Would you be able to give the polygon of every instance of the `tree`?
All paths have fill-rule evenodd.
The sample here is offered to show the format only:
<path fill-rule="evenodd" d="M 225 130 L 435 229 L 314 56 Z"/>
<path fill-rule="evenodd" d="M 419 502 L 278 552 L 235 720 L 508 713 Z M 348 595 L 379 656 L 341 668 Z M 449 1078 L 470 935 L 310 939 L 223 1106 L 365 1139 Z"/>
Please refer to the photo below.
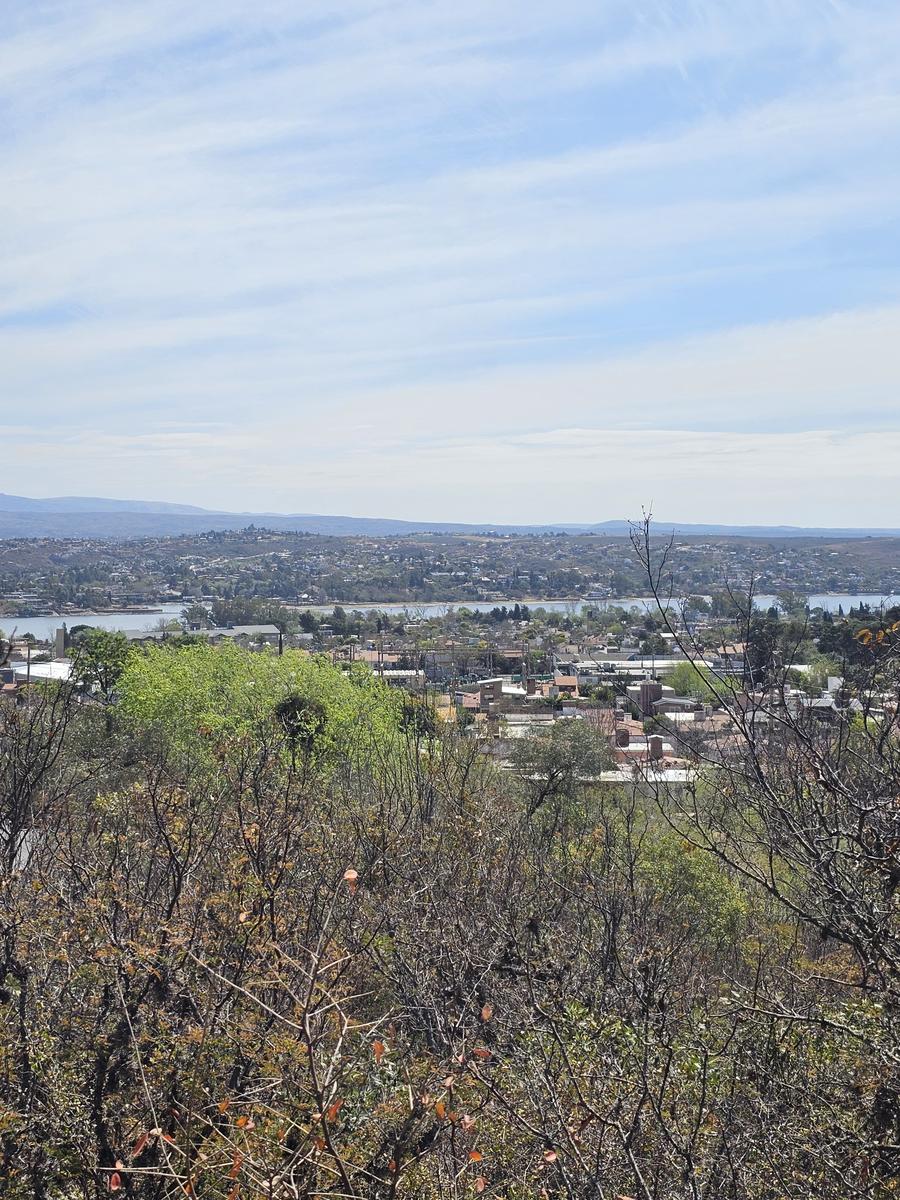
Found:
<path fill-rule="evenodd" d="M 0 1192 L 14 1200 L 288 1197 L 292 1200 L 434 1200 L 639 1197 L 643 1200 L 887 1200 L 900 1187 L 900 933 L 898 919 L 900 629 L 875 623 L 857 630 L 858 674 L 847 683 L 865 714 L 838 712 L 822 723 L 789 706 L 781 643 L 764 669 L 766 691 L 714 671 L 703 674 L 722 709 L 714 734 L 676 790 L 649 770 L 627 785 L 597 779 L 611 751 L 587 721 L 567 720 L 517 748 L 512 771 L 496 765 L 493 742 L 463 735 L 357 666 L 345 674 L 323 659 L 170 643 L 133 652 L 116 689 L 121 715 L 115 738 L 98 737 L 98 709 L 59 687 L 34 689 L 27 704 L 0 704 Z M 699 670 L 703 661 L 677 613 L 659 620 Z M 650 583 L 664 601 L 669 589 L 656 567 L 668 544 L 653 540 Z"/>
<path fill-rule="evenodd" d="M 659 632 L 654 631 L 647 634 L 642 640 L 640 645 L 641 653 L 645 655 L 664 655 L 668 649 L 666 641 Z"/>
<path fill-rule="evenodd" d="M 229 643 L 219 646 L 202 641 L 188 645 L 153 645 L 131 658 L 120 680 L 120 711 L 134 730 L 153 729 L 177 752 L 188 755 L 196 764 L 216 762 L 220 754 L 261 737 L 265 742 L 273 728 L 279 729 L 287 744 L 301 745 L 309 751 L 304 760 L 307 767 L 330 768 L 382 743 L 389 744 L 400 728 L 401 698 L 362 664 L 344 673 L 325 660 L 290 650 L 280 656 L 252 652 Z"/>
<path fill-rule="evenodd" d="M 85 630 L 76 643 L 72 659 L 72 678 L 79 687 L 102 700 L 107 705 L 112 702 L 116 688 L 128 662 L 129 654 L 129 644 L 125 635 L 118 631 L 110 631 L 98 628 L 90 628 Z"/>
<path fill-rule="evenodd" d="M 212 622 L 218 627 L 227 627 L 246 624 L 271 624 L 276 626 L 282 634 L 287 634 L 297 629 L 297 619 L 296 614 L 279 601 L 264 598 L 246 597 L 240 597 L 231 599 L 216 598 L 211 601 L 209 610 Z"/>
<path fill-rule="evenodd" d="M 705 664 L 698 664 L 693 661 L 686 660 L 675 664 L 665 678 L 668 685 L 672 687 L 677 695 L 691 697 L 706 704 L 712 703 L 716 699 L 714 690 L 710 682 L 710 673 Z"/>
<path fill-rule="evenodd" d="M 576 719 L 561 719 L 552 725 L 549 733 L 522 738 L 515 746 L 512 761 L 525 786 L 529 813 L 533 815 L 550 802 L 571 802 L 577 797 L 584 785 L 612 765 L 612 757 L 608 745 L 587 722 Z"/>
<path fill-rule="evenodd" d="M 783 1029 L 801 1053 L 805 1030 L 820 1029 L 822 1039 L 810 1038 L 810 1050 L 829 1040 L 828 1055 L 852 1062 L 868 1083 L 859 1093 L 863 1111 L 838 1118 L 843 1150 L 814 1157 L 816 1176 L 855 1195 L 888 1195 L 900 1180 L 900 1035 L 894 1015 L 900 1003 L 900 927 L 895 900 L 900 884 L 900 815 L 896 802 L 900 775 L 900 629 L 863 630 L 857 637 L 869 659 L 853 680 L 860 715 L 844 712 L 833 723 L 817 724 L 787 701 L 790 666 L 777 636 L 777 621 L 747 614 L 753 638 L 755 692 L 749 703 L 741 682 L 714 676 L 710 682 L 731 722 L 727 745 L 705 758 L 716 766 L 704 774 L 702 795 L 689 805 L 659 789 L 659 809 L 673 832 L 689 846 L 717 860 L 782 919 L 791 921 L 806 950 L 794 976 L 800 991 L 762 1001 L 749 985 L 732 993 L 750 1021 Z M 666 595 L 664 576 L 671 544 L 655 553 L 647 524 L 635 532 L 634 543 L 655 596 Z M 698 653 L 686 630 L 672 631 L 695 665 Z M 878 719 L 868 716 L 877 704 Z"/>
<path fill-rule="evenodd" d="M 777 593 L 776 597 L 778 610 L 786 616 L 803 618 L 808 610 L 809 596 L 791 589 L 783 589 Z"/>
<path fill-rule="evenodd" d="M 205 629 L 211 626 L 213 617 L 211 609 L 203 604 L 195 602 L 187 606 L 182 610 L 181 621 L 188 629 Z"/>

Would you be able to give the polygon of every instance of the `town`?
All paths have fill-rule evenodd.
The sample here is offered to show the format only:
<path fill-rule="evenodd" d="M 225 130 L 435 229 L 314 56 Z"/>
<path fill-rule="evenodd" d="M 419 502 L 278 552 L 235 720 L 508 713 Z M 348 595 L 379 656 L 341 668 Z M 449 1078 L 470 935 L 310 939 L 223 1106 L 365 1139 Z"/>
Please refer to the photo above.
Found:
<path fill-rule="evenodd" d="M 642 595 L 647 583 L 629 538 L 598 535 L 413 535 L 390 537 L 338 537 L 251 529 L 184 536 L 124 539 L 0 539 L 0 622 L 17 617 L 137 608 L 197 600 L 267 598 L 293 605 L 365 604 L 496 603 L 549 600 L 613 600 Z M 762 594 L 869 593 L 884 597 L 900 591 L 900 538 L 766 538 L 678 536 L 672 546 L 678 562 L 677 587 L 679 596 L 708 595 L 729 586 Z"/>
<path fill-rule="evenodd" d="M 573 763 L 572 729 L 591 742 L 593 766 L 587 776 L 597 785 L 626 785 L 647 770 L 655 784 L 690 785 L 699 759 L 727 754 L 738 722 L 770 702 L 767 666 L 776 652 L 782 667 L 783 704 L 793 719 L 840 720 L 865 704 L 868 716 L 881 716 L 891 697 L 853 692 L 847 677 L 866 650 L 859 636 L 876 620 L 892 621 L 900 611 L 860 602 L 835 612 L 809 603 L 805 588 L 891 582 L 893 542 L 864 570 L 855 544 L 732 544 L 732 540 L 657 543 L 676 564 L 667 593 L 619 602 L 611 592 L 649 589 L 639 543 L 625 540 L 562 537 L 326 539 L 249 530 L 239 534 L 109 545 L 36 542 L 28 547 L 33 566 L 13 568 L 15 546 L 5 547 L 6 607 L 47 613 L 53 604 L 52 633 L 43 638 L 17 631 L 15 613 L 9 614 L 1 693 L 19 704 L 43 681 L 69 681 L 87 703 L 115 703 L 109 666 L 149 646 L 229 645 L 268 656 L 295 655 L 324 659 L 346 673 L 363 670 L 414 699 L 432 722 L 457 730 L 503 766 L 514 767 L 531 744 L 564 737 Z M 444 595 L 445 604 L 352 608 L 324 602 L 342 589 L 360 597 L 377 592 Z M 100 613 L 104 602 L 143 615 L 141 627 L 112 632 L 79 620 L 79 605 L 90 601 Z M 763 605 L 736 585 L 701 595 L 715 563 L 749 585 L 781 589 Z M 490 595 L 520 590 L 581 595 L 579 600 L 490 603 Z M 686 582 L 683 599 L 673 599 L 675 577 Z M 111 582 L 102 590 L 91 583 L 104 570 Z M 155 615 L 153 604 L 166 603 L 165 616 Z"/>

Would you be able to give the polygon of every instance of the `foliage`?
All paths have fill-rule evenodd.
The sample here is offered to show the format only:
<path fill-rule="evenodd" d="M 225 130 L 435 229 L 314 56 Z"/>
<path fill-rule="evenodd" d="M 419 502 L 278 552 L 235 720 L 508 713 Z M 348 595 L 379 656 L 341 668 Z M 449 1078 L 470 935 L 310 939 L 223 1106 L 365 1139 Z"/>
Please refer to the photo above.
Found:
<path fill-rule="evenodd" d="M 107 733 L 99 709 L 65 686 L 35 690 L 28 703 L 0 705 L 0 1192 L 14 1200 L 95 1200 L 117 1192 L 130 1198 L 464 1200 L 469 1197 L 676 1200 L 887 1200 L 900 1186 L 900 1001 L 899 649 L 887 638 L 869 648 L 868 674 L 854 694 L 881 701 L 877 719 L 816 724 L 786 707 L 777 650 L 759 665 L 770 686 L 749 716 L 741 678 L 721 690 L 728 732 L 698 753 L 700 781 L 672 792 L 650 775 L 611 790 L 595 780 L 611 759 L 606 741 L 585 721 L 557 721 L 548 737 L 522 741 L 511 771 L 497 770 L 477 739 L 432 721 L 428 706 L 390 691 L 361 666 L 344 673 L 325 660 L 205 645 L 157 646 L 130 654 L 113 692 L 121 718 Z"/>
<path fill-rule="evenodd" d="M 612 765 L 612 756 L 606 741 L 585 721 L 571 719 L 554 722 L 547 734 L 522 738 L 515 747 L 513 763 L 524 784 L 528 799 L 528 812 L 534 814 L 550 801 L 573 801 L 585 784 Z"/>
<path fill-rule="evenodd" d="M 714 685 L 709 670 L 704 666 L 687 660 L 676 664 L 666 676 L 666 683 L 674 689 L 676 695 L 691 697 L 705 703 L 713 703 L 716 698 Z"/>
<path fill-rule="evenodd" d="M 136 728 L 151 728 L 163 732 L 172 745 L 205 758 L 228 744 L 263 734 L 275 725 L 291 739 L 302 741 L 320 765 L 389 742 L 399 726 L 401 701 L 364 667 L 342 672 L 325 660 L 289 650 L 282 655 L 251 652 L 230 644 L 215 646 L 200 642 L 176 647 L 154 645 L 131 659 L 119 683 L 121 713 Z M 309 726 L 300 736 L 296 726 L 305 722 Z"/>
<path fill-rule="evenodd" d="M 97 628 L 85 628 L 72 651 L 72 679 L 87 692 L 95 692 L 106 701 L 110 701 L 129 660 L 129 644 L 124 634 Z"/>
<path fill-rule="evenodd" d="M 230 627 L 236 625 L 259 624 L 274 624 L 283 633 L 289 633 L 297 627 L 296 615 L 282 603 L 276 600 L 257 597 L 238 597 L 234 598 L 215 598 L 207 608 L 203 605 L 194 605 L 185 612 L 190 614 L 190 621 L 205 624 L 207 620 L 217 627 Z M 207 618 L 203 618 L 200 609 L 204 609 L 208 614 Z"/>
<path fill-rule="evenodd" d="M 700 938 L 710 938 L 717 944 L 737 941 L 746 911 L 745 899 L 738 885 L 713 858 L 697 849 L 692 843 L 669 833 L 648 840 L 643 849 L 641 860 L 641 874 L 656 904 L 668 906 L 670 914 L 687 922 Z"/>

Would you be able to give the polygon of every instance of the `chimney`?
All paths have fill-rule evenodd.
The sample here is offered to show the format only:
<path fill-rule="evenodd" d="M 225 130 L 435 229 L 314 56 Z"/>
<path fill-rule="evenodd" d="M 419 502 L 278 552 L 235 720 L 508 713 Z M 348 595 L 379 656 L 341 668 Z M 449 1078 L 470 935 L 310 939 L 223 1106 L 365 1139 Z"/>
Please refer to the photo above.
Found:
<path fill-rule="evenodd" d="M 650 761 L 658 761 L 662 759 L 663 755 L 663 740 L 661 736 L 657 735 L 651 735 L 648 740 L 648 750 Z"/>
<path fill-rule="evenodd" d="M 653 703 L 662 698 L 662 686 L 659 682 L 653 681 L 645 681 L 640 684 L 639 693 L 639 705 L 641 713 L 645 717 L 653 716 Z"/>

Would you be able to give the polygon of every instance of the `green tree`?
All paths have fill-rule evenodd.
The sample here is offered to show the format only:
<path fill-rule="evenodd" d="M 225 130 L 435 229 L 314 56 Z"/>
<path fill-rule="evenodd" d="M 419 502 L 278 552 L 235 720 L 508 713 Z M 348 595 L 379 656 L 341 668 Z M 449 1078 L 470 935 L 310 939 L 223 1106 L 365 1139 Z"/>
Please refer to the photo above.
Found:
<path fill-rule="evenodd" d="M 316 764 L 334 764 L 340 757 L 378 746 L 387 747 L 400 728 L 401 698 L 362 664 L 344 672 L 323 658 L 288 650 L 282 656 L 245 650 L 231 643 L 218 646 L 203 641 L 187 645 L 153 645 L 132 657 L 120 683 L 120 710 L 135 727 L 151 727 L 163 733 L 171 744 L 206 761 L 226 745 L 264 736 L 278 728 L 288 741 L 314 748 Z"/>
<path fill-rule="evenodd" d="M 704 666 L 686 660 L 676 664 L 670 672 L 665 677 L 668 685 L 672 687 L 677 695 L 691 697 L 706 704 L 715 701 L 715 693 L 711 684 L 711 675 L 708 669 Z"/>
<path fill-rule="evenodd" d="M 181 621 L 188 628 L 195 628 L 204 629 L 210 627 L 213 618 L 211 609 L 205 605 L 195 602 L 185 607 L 181 614 Z"/>
<path fill-rule="evenodd" d="M 111 703 L 128 661 L 130 653 L 129 642 L 123 633 L 96 628 L 87 628 L 77 640 L 72 658 L 72 676 L 75 683 L 85 691 L 97 696 L 107 704 Z"/>
<path fill-rule="evenodd" d="M 608 743 L 588 722 L 576 719 L 565 719 L 554 722 L 549 733 L 521 738 L 515 745 L 512 760 L 525 786 L 529 813 L 533 814 L 551 802 L 573 801 L 586 782 L 611 766 L 613 759 Z"/>

